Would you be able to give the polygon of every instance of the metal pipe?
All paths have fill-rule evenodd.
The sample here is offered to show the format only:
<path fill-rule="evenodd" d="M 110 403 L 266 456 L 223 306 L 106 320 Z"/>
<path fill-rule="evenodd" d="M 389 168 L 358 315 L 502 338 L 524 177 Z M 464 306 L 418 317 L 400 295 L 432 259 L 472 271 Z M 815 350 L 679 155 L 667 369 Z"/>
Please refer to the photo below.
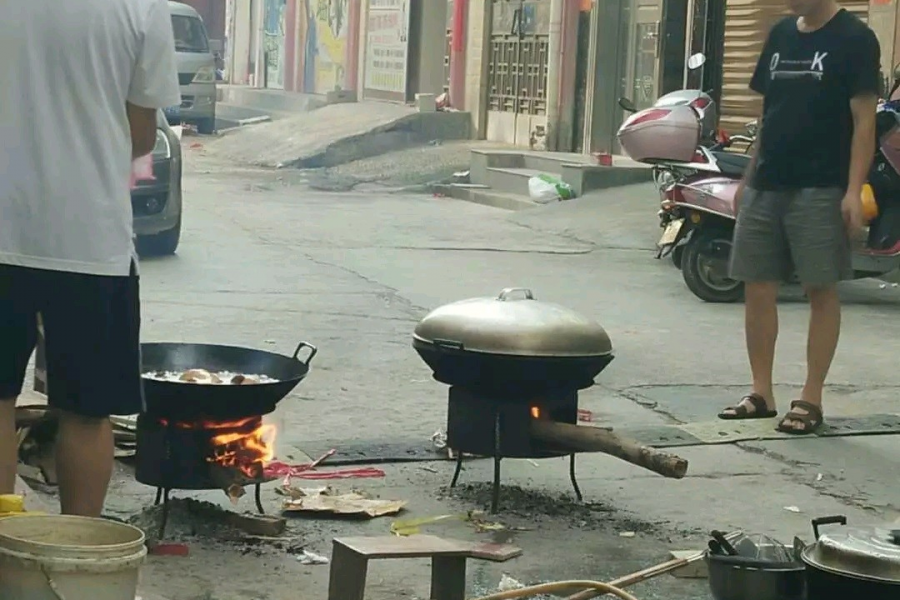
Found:
<path fill-rule="evenodd" d="M 348 34 L 345 50 L 345 61 L 346 67 L 344 81 L 344 89 L 349 90 L 357 90 L 358 86 L 360 39 L 361 31 L 360 27 L 362 6 L 361 5 L 361 0 L 350 0 L 348 6 Z"/>
<path fill-rule="evenodd" d="M 587 154 L 592 151 L 593 135 L 594 104 L 595 92 L 597 85 L 597 68 L 598 36 L 600 7 L 594 2 L 591 12 L 587 69 L 588 69 L 585 91 L 585 102 L 584 121 L 581 152 Z"/>
<path fill-rule="evenodd" d="M 547 134 L 547 142 L 548 150 L 555 150 L 560 112 L 560 90 L 562 67 L 561 57 L 563 10 L 565 4 L 564 0 L 550 0 L 550 15 L 548 49 L 548 70 L 546 86 Z"/>
<path fill-rule="evenodd" d="M 685 36 L 684 62 L 683 75 L 683 84 L 682 86 L 685 90 L 688 86 L 689 71 L 686 67 L 688 59 L 692 53 L 695 20 L 694 16 L 696 9 L 696 0 L 688 0 L 686 19 Z"/>
<path fill-rule="evenodd" d="M 266 74 L 265 35 L 265 3 L 261 0 L 256 0 L 256 9 L 254 17 L 256 20 L 256 47 L 253 49 L 255 58 L 254 81 L 254 87 L 259 88 L 266 88 L 266 83 L 264 80 Z"/>
<path fill-rule="evenodd" d="M 450 71 L 449 93 L 452 107 L 459 110 L 464 110 L 465 96 L 466 57 L 465 46 L 468 9 L 468 0 L 454 0 L 453 22 L 451 32 Z"/>

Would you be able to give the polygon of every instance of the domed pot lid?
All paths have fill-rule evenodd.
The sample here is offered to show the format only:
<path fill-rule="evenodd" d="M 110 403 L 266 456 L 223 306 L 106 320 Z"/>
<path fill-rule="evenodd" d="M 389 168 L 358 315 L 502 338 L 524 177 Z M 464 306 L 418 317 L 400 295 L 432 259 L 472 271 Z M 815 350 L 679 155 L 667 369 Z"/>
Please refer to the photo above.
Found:
<path fill-rule="evenodd" d="M 434 310 L 419 323 L 414 332 L 414 342 L 420 344 L 431 344 L 438 347 L 475 352 L 513 356 L 544 357 L 597 357 L 612 354 L 612 346 L 608 335 L 599 323 L 571 310 L 556 304 L 538 301 L 530 290 L 522 288 L 506 288 L 495 298 L 474 298 L 445 305 Z"/>
<path fill-rule="evenodd" d="M 816 543 L 806 547 L 802 556 L 807 565 L 832 573 L 865 580 L 900 585 L 900 530 L 883 527 L 844 527 L 821 535 Z"/>

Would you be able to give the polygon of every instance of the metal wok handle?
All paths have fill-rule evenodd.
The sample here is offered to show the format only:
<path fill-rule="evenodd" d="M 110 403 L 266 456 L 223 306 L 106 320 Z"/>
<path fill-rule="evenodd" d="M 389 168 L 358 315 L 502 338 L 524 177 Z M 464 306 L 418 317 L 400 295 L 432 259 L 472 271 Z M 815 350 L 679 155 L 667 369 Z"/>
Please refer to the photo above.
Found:
<path fill-rule="evenodd" d="M 501 301 L 506 301 L 510 300 L 512 295 L 518 292 L 523 295 L 523 299 L 528 300 L 534 300 L 533 294 L 531 290 L 526 288 L 518 288 L 512 287 L 510 288 L 506 288 L 501 291 L 497 299 Z"/>
<path fill-rule="evenodd" d="M 833 524 L 846 525 L 848 519 L 844 516 L 832 516 L 830 517 L 824 517 L 813 519 L 811 523 L 813 528 L 815 539 L 817 542 L 820 536 L 819 531 L 819 527 L 823 525 L 829 525 Z"/>
<path fill-rule="evenodd" d="M 317 347 L 313 345 L 306 342 L 301 341 L 293 354 L 292 358 L 296 360 L 300 360 L 299 357 L 300 352 L 305 348 L 309 348 L 309 355 L 305 361 L 299 361 L 308 366 L 318 351 Z"/>

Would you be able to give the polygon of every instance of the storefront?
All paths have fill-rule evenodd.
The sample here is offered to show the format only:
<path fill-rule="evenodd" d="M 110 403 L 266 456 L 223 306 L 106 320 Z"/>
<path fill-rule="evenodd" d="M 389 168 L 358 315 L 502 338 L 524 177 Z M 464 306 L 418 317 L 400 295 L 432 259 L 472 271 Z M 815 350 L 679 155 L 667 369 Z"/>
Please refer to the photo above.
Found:
<path fill-rule="evenodd" d="M 369 0 L 366 17 L 365 59 L 363 65 L 363 82 L 362 96 L 366 99 L 378 99 L 404 102 L 408 100 L 409 52 L 411 17 L 410 0 Z"/>
<path fill-rule="evenodd" d="M 685 56 L 685 35 L 688 10 L 686 0 L 605 0 L 595 4 L 591 16 L 591 41 L 589 71 L 586 99 L 588 113 L 584 123 L 584 142 L 581 148 L 583 152 L 619 152 L 616 134 L 625 116 L 618 104 L 619 97 L 630 98 L 640 108 L 649 107 L 664 93 L 680 86 L 683 76 Z"/>
<path fill-rule="evenodd" d="M 547 123 L 546 89 L 548 72 L 548 55 L 550 31 L 550 0 L 491 0 L 489 7 L 490 32 L 487 56 L 487 139 L 526 147 L 534 144 L 534 138 L 545 135 Z"/>

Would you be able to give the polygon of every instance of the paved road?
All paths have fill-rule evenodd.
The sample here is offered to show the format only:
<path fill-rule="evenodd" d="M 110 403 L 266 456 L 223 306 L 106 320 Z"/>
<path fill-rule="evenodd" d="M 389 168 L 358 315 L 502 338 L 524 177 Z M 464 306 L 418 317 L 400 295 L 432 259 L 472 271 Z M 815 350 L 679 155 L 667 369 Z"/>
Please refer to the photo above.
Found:
<path fill-rule="evenodd" d="M 742 393 L 747 378 L 742 343 L 742 307 L 705 305 L 689 294 L 671 263 L 652 259 L 656 229 L 652 188 L 643 184 L 517 214 L 448 199 L 376 193 L 330 194 L 310 192 L 290 174 L 234 168 L 200 147 L 188 151 L 184 243 L 177 257 L 148 261 L 142 265 L 146 339 L 230 343 L 289 353 L 301 339 L 320 346 L 311 374 L 274 416 L 280 430 L 279 455 L 288 457 L 336 441 L 406 441 L 428 447 L 430 435 L 445 424 L 446 390 L 434 381 L 409 345 L 414 324 L 431 308 L 467 297 L 493 295 L 507 286 L 530 287 L 539 299 L 557 302 L 598 318 L 607 327 L 616 349 L 616 359 L 581 401 L 598 418 L 620 427 L 704 422 Z M 669 482 L 601 455 L 581 458 L 582 487 L 592 504 L 588 509 L 568 504 L 567 471 L 559 461 L 509 463 L 507 481 L 547 494 L 541 502 L 511 491 L 525 506 L 502 519 L 531 531 L 504 534 L 526 549 L 524 557 L 504 566 L 472 568 L 472 591 L 491 589 L 504 571 L 525 582 L 567 577 L 607 579 L 663 560 L 667 548 L 703 544 L 701 531 L 741 527 L 786 537 L 807 532 L 810 517 L 841 512 L 855 521 L 895 519 L 898 508 L 894 472 L 898 456 L 896 436 L 769 441 L 679 449 L 692 462 L 689 478 Z M 834 416 L 899 411 L 900 375 L 892 348 L 900 327 L 900 290 L 865 281 L 845 285 L 845 327 L 826 408 Z M 243 558 L 247 567 L 235 570 L 234 552 L 199 545 L 192 559 L 152 561 L 146 579 L 150 588 L 178 599 L 200 598 L 206 585 L 218 600 L 242 597 L 295 598 L 298 586 L 310 591 L 303 598 L 323 598 L 328 567 L 301 567 L 290 559 Z M 437 491 L 449 479 L 451 464 L 388 466 L 386 480 L 353 483 L 382 495 L 409 499 L 411 517 L 472 508 L 470 497 L 448 501 Z M 806 310 L 796 289 L 783 294 L 777 378 L 782 406 L 787 404 L 803 379 Z M 427 586 L 426 565 L 378 569 L 373 576 L 373 598 L 423 595 Z M 331 535 L 387 533 L 388 520 L 363 523 L 304 521 L 298 528 L 309 549 L 326 554 Z M 636 591 L 643 598 L 694 598 L 703 585 L 664 579 Z M 148 490 L 122 480 L 111 503 L 113 510 L 126 513 L 148 499 Z M 470 528 L 457 522 L 428 529 L 454 537 L 474 536 Z M 487 481 L 489 466 L 478 462 L 466 469 L 465 482 Z"/>

